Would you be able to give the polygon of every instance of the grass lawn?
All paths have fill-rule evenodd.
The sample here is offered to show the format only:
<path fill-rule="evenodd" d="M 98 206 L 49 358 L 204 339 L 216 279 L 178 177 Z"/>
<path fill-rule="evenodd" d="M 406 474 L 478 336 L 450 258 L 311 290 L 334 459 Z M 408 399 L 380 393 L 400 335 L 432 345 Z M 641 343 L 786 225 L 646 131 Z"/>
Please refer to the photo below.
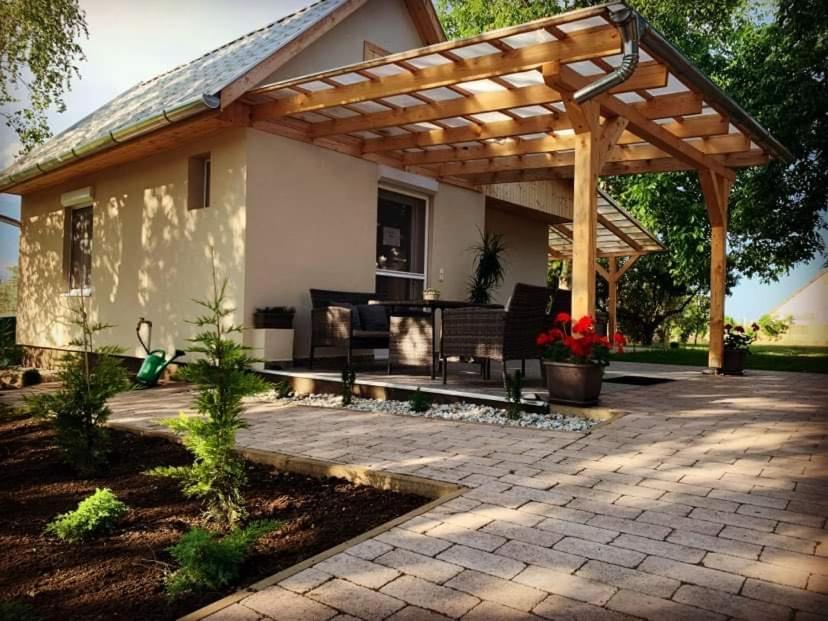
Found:
<path fill-rule="evenodd" d="M 828 347 L 796 347 L 777 345 L 760 344 L 751 346 L 751 353 L 746 360 L 746 369 L 828 373 Z M 619 361 L 664 364 L 707 366 L 707 345 L 688 345 L 677 349 L 654 349 L 634 351 L 629 347 L 623 355 L 617 355 L 612 358 Z"/>

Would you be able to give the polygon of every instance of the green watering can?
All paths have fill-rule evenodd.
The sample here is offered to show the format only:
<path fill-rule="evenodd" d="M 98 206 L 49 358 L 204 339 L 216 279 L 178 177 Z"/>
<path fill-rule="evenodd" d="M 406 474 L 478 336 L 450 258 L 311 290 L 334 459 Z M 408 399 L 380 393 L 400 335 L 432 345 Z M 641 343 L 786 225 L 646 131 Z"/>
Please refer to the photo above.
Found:
<path fill-rule="evenodd" d="M 162 349 L 150 350 L 148 344 L 151 343 L 152 326 L 152 322 L 141 317 L 136 327 L 136 334 L 140 343 L 147 354 L 135 378 L 137 384 L 141 387 L 149 388 L 155 386 L 168 365 L 185 354 L 183 350 L 175 350 L 174 355 L 168 357 L 166 351 Z M 147 341 L 145 342 L 142 336 L 142 326 L 147 325 Z"/>

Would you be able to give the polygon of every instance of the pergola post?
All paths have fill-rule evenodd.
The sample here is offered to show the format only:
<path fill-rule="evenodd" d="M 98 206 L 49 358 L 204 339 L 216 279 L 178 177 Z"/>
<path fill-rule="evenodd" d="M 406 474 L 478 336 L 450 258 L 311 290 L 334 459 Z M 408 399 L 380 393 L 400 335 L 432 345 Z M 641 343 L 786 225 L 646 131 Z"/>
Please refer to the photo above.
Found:
<path fill-rule="evenodd" d="M 706 169 L 698 171 L 711 226 L 710 310 L 708 367 L 716 371 L 723 367 L 724 347 L 724 323 L 727 265 L 726 267 L 726 251 L 728 208 L 728 200 L 733 181 Z"/>
<path fill-rule="evenodd" d="M 617 267 L 617 259 L 614 255 L 608 258 L 608 290 L 608 334 L 610 337 L 617 332 L 617 296 L 618 290 Z"/>

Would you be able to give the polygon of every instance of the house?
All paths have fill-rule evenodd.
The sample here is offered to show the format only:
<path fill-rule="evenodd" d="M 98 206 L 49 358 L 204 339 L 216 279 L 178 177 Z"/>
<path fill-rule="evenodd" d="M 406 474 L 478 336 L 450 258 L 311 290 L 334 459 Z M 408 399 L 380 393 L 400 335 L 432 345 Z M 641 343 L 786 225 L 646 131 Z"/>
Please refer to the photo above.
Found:
<path fill-rule="evenodd" d="M 822 270 L 820 273 L 796 291 L 788 298 L 772 310 L 769 314 L 777 318 L 791 318 L 791 324 L 787 332 L 778 339 L 770 342 L 780 345 L 824 347 L 828 346 L 828 270 Z"/>
<path fill-rule="evenodd" d="M 457 42 L 446 41 L 430 0 L 322 0 L 129 90 L 0 173 L 0 190 L 22 195 L 18 343 L 43 351 L 64 348 L 71 334 L 62 319 L 71 297 L 88 292 L 94 316 L 116 325 L 109 338 L 137 356 L 132 326 L 141 315 L 154 321 L 154 345 L 172 350 L 191 335 L 192 300 L 203 298 L 210 287 L 209 261 L 213 252 L 228 283 L 237 322 L 248 325 L 257 306 L 296 305 L 295 358 L 308 356 L 310 287 L 375 292 L 386 296 L 413 297 L 430 285 L 449 298 L 464 298 L 473 260 L 469 251 L 483 230 L 503 233 L 507 248 L 507 281 L 495 297 L 504 303 L 514 282 L 544 284 L 552 228 L 568 238 L 573 268 L 573 313 L 593 313 L 596 268 L 614 283 L 640 254 L 660 249 L 657 242 L 621 211 L 601 212 L 596 184 L 599 175 L 697 168 L 708 198 L 714 238 L 711 366 L 717 366 L 723 309 L 725 209 L 734 167 L 759 165 L 789 153 L 623 3 L 587 8 Z M 595 265 L 598 255 L 610 258 L 610 273 Z"/>

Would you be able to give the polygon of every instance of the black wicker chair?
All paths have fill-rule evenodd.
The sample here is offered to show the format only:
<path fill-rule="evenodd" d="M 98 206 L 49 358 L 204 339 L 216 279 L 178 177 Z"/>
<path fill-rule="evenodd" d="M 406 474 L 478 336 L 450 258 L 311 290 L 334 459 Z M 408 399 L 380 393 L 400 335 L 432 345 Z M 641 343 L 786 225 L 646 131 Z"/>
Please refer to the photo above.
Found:
<path fill-rule="evenodd" d="M 363 329 L 358 306 L 365 305 L 377 298 L 376 294 L 315 289 L 310 289 L 312 305 L 311 316 L 311 336 L 309 368 L 313 368 L 315 349 L 319 347 L 341 347 L 347 349 L 347 365 L 351 366 L 353 349 L 383 349 L 389 347 L 389 335 L 386 316 L 385 330 Z"/>
<path fill-rule="evenodd" d="M 443 383 L 447 383 L 447 362 L 449 357 L 472 358 L 486 361 L 483 366 L 485 377 L 489 376 L 488 369 L 491 359 L 502 362 L 502 373 L 505 381 L 507 360 L 521 360 L 521 369 L 525 373 L 525 359 L 540 360 L 536 340 L 538 333 L 542 331 L 546 312 L 552 292 L 546 288 L 519 283 L 515 286 L 508 310 L 476 308 L 448 309 L 444 311 L 441 354 L 443 375 Z"/>

